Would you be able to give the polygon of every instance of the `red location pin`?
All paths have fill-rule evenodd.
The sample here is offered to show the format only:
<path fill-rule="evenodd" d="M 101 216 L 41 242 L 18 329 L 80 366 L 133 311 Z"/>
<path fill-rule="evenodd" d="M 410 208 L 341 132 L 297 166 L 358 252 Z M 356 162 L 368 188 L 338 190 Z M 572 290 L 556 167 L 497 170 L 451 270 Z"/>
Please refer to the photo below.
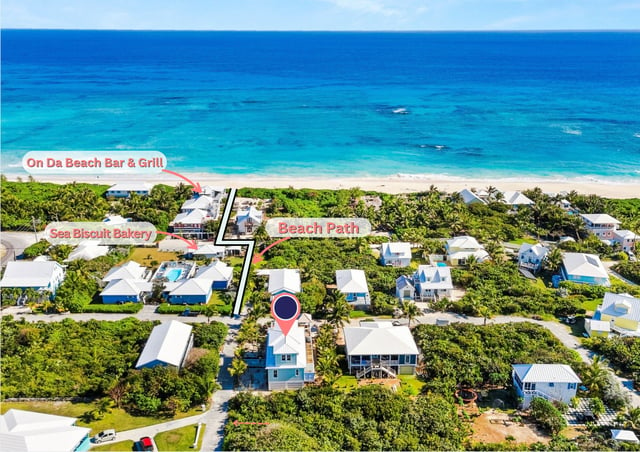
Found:
<path fill-rule="evenodd" d="M 299 316 L 301 311 L 301 306 L 299 300 L 295 296 L 288 293 L 283 293 L 274 297 L 271 303 L 271 315 L 276 321 L 285 336 L 288 334 L 296 320 Z"/>

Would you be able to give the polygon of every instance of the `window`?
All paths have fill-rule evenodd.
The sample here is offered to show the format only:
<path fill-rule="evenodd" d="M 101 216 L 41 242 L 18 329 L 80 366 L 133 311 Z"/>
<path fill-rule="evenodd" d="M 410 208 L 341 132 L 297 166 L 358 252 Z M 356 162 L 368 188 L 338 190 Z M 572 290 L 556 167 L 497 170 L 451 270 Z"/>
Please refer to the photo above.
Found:
<path fill-rule="evenodd" d="M 299 377 L 299 369 L 296 369 L 295 372 L 295 376 L 298 377 Z"/>
<path fill-rule="evenodd" d="M 577 387 L 577 383 L 569 383 L 568 385 L 568 389 L 576 389 Z"/>
<path fill-rule="evenodd" d="M 549 383 L 548 384 L 549 387 L 553 387 L 556 385 L 552 382 L 551 382 Z"/>
<path fill-rule="evenodd" d="M 535 390 L 536 388 L 536 384 L 534 383 L 525 383 L 524 385 L 524 389 L 527 390 Z"/>
<path fill-rule="evenodd" d="M 278 377 L 278 372 L 279 371 L 275 370 L 273 372 L 273 377 L 276 378 Z"/>
<path fill-rule="evenodd" d="M 292 357 L 290 354 L 283 354 L 281 359 L 283 360 L 281 361 L 291 361 Z"/>

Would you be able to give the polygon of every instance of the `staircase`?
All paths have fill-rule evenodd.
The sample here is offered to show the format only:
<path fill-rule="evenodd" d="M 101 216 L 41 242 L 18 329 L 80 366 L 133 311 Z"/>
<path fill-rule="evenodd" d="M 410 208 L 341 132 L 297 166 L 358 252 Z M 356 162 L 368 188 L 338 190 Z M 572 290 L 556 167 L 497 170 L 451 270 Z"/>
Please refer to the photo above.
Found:
<path fill-rule="evenodd" d="M 396 373 L 391 370 L 381 365 L 371 365 L 356 373 L 356 378 L 359 379 L 370 373 L 375 370 L 380 370 L 384 372 L 391 378 L 396 378 Z"/>

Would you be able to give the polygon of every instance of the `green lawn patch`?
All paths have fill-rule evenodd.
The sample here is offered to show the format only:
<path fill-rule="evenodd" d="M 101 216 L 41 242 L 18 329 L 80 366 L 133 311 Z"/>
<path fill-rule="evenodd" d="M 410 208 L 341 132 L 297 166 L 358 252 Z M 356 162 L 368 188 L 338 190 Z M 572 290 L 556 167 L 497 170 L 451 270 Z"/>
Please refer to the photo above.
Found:
<path fill-rule="evenodd" d="M 426 383 L 418 379 L 416 375 L 398 375 L 398 379 L 400 380 L 402 385 L 402 389 L 410 395 L 417 395 L 421 393 L 422 388 Z"/>
<path fill-rule="evenodd" d="M 126 427 L 126 430 L 138 428 L 165 422 L 172 419 L 140 416 L 133 416 L 127 413 L 122 409 L 112 408 L 110 413 L 105 413 L 102 419 L 86 423 L 82 421 L 83 414 L 87 412 L 95 409 L 95 405 L 90 403 L 78 403 L 62 401 L 60 402 L 3 402 L 0 411 L 3 414 L 11 408 L 17 409 L 78 418 L 76 425 L 91 428 L 91 435 L 94 435 L 103 430 L 111 428 L 121 429 Z M 173 419 L 178 419 L 195 415 L 202 412 L 198 409 L 194 408 L 187 412 L 179 412 Z"/>
<path fill-rule="evenodd" d="M 370 315 L 368 312 L 359 310 L 354 310 L 350 312 L 349 317 L 352 318 L 360 318 L 369 317 Z"/>
<path fill-rule="evenodd" d="M 134 441 L 128 440 L 116 442 L 111 443 L 107 443 L 92 447 L 91 450 L 96 451 L 115 451 L 128 452 L 133 450 Z"/>
<path fill-rule="evenodd" d="M 195 439 L 197 428 L 197 424 L 193 424 L 188 426 L 160 433 L 153 438 L 159 451 L 179 451 L 200 450 L 201 444 L 205 429 L 205 425 L 202 425 L 197 445 L 193 450 L 191 447 Z"/>
<path fill-rule="evenodd" d="M 538 240 L 528 237 L 524 237 L 526 238 L 521 238 L 513 240 L 512 239 L 509 243 L 520 245 L 521 245 L 525 243 L 531 244 L 535 244 L 538 243 Z"/>
<path fill-rule="evenodd" d="M 595 311 L 598 305 L 601 304 L 602 300 L 600 299 L 594 299 L 592 300 L 588 300 L 584 302 L 581 304 L 581 308 L 585 309 L 587 312 L 591 311 Z"/>
<path fill-rule="evenodd" d="M 350 391 L 358 386 L 357 380 L 355 376 L 347 375 L 343 375 L 334 383 L 333 387 L 337 389 L 345 390 Z"/>

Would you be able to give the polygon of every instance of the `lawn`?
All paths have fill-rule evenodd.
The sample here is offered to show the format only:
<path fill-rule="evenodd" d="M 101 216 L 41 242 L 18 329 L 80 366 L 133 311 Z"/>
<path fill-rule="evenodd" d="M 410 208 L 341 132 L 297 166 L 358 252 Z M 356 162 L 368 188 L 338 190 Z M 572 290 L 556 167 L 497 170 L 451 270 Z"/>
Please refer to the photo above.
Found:
<path fill-rule="evenodd" d="M 0 408 L 0 413 L 3 414 L 11 408 L 57 415 L 78 418 L 76 425 L 91 428 L 91 435 L 94 435 L 103 430 L 111 428 L 116 428 L 116 430 L 128 430 L 151 425 L 168 421 L 171 419 L 140 416 L 133 416 L 129 414 L 122 409 L 112 408 L 110 413 L 106 413 L 102 419 L 88 423 L 82 421 L 81 419 L 84 413 L 95 409 L 95 405 L 90 403 L 58 402 L 3 402 Z M 199 409 L 193 409 L 185 413 L 178 413 L 174 419 L 179 419 L 201 413 Z"/>
<path fill-rule="evenodd" d="M 513 240 L 512 239 L 509 243 L 520 245 L 525 244 L 523 243 L 533 244 L 531 245 L 538 243 L 538 240 L 528 237 L 524 237 L 526 238 L 521 238 Z"/>
<path fill-rule="evenodd" d="M 371 314 L 365 311 L 358 310 L 354 310 L 349 313 L 349 317 L 352 318 L 362 318 L 369 317 L 372 315 Z"/>
<path fill-rule="evenodd" d="M 334 383 L 333 387 L 337 389 L 343 389 L 349 391 L 357 387 L 358 385 L 356 377 L 348 375 L 343 375 Z"/>
<path fill-rule="evenodd" d="M 602 299 L 592 299 L 594 300 L 589 300 L 582 303 L 581 306 L 584 309 L 588 312 L 590 311 L 592 312 L 596 310 L 597 306 L 601 304 L 602 303 Z"/>
<path fill-rule="evenodd" d="M 128 440 L 122 441 L 102 444 L 91 448 L 92 451 L 116 451 L 127 452 L 133 450 L 134 442 L 135 441 Z"/>
<path fill-rule="evenodd" d="M 405 390 L 411 395 L 419 395 L 423 387 L 426 383 L 418 379 L 416 375 L 398 375 L 398 379 L 401 381 L 402 387 Z"/>
<path fill-rule="evenodd" d="M 178 253 L 174 252 L 164 252 L 160 251 L 156 248 L 136 247 L 131 254 L 125 261 L 132 260 L 146 267 L 151 267 L 151 262 L 156 261 L 160 263 L 164 261 L 178 260 Z"/>
<path fill-rule="evenodd" d="M 195 439 L 197 428 L 197 424 L 191 425 L 176 429 L 163 432 L 158 434 L 154 437 L 154 441 L 158 450 L 161 451 L 181 451 L 200 450 L 201 444 L 205 429 L 205 425 L 202 425 L 198 441 L 198 443 L 195 448 L 191 448 Z"/>

